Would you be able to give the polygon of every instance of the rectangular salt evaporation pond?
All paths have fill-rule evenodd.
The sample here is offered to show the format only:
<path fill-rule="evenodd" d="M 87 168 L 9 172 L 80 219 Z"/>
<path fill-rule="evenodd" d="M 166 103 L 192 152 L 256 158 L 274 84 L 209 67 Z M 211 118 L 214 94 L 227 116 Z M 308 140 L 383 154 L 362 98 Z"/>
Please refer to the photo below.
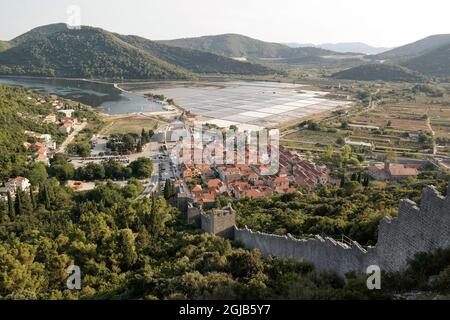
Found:
<path fill-rule="evenodd" d="M 256 118 L 262 118 L 270 116 L 270 114 L 259 112 L 249 111 L 247 112 L 242 113 L 239 115 L 246 116 Z"/>
<path fill-rule="evenodd" d="M 271 114 L 278 114 L 286 112 L 286 110 L 279 109 L 270 107 L 266 108 L 258 110 L 258 111 Z"/>
<path fill-rule="evenodd" d="M 210 118 L 239 123 L 249 122 L 253 124 L 273 126 L 284 121 L 290 121 L 315 113 L 319 113 L 345 103 L 318 98 L 325 93 L 311 91 L 295 92 L 295 88 L 299 89 L 301 85 L 261 82 L 240 82 L 224 82 L 213 86 L 189 88 L 184 87 L 178 88 L 163 89 L 156 93 L 161 93 L 170 98 L 179 96 L 180 100 L 174 99 L 180 106 L 196 114 Z"/>
<path fill-rule="evenodd" d="M 234 115 L 223 118 L 225 120 L 233 121 L 241 123 L 248 123 L 256 119 L 253 117 L 244 116 L 239 114 L 240 115 Z"/>

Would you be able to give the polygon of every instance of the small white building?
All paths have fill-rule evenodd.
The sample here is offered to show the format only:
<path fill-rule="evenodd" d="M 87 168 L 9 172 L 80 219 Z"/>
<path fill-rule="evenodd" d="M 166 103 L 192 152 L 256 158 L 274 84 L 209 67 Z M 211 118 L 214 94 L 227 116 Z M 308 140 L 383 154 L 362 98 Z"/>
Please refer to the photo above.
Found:
<path fill-rule="evenodd" d="M 5 184 L 5 188 L 9 190 L 10 191 L 14 191 L 18 188 L 22 190 L 23 191 L 25 191 L 29 189 L 31 185 L 29 180 L 26 178 L 21 176 L 17 176 L 17 177 L 10 179 Z"/>
<path fill-rule="evenodd" d="M 55 114 L 53 113 L 52 113 L 48 115 L 44 118 L 43 122 L 46 123 L 55 123 L 57 122 L 57 118 Z"/>

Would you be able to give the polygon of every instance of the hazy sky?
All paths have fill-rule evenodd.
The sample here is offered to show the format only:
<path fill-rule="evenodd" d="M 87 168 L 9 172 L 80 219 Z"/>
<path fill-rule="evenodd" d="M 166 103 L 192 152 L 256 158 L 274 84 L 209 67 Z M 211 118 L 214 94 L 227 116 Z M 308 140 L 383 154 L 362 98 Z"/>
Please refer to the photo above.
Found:
<path fill-rule="evenodd" d="M 78 5 L 81 9 L 81 24 L 95 26 L 123 34 L 135 34 L 154 40 L 226 33 L 239 33 L 266 41 L 312 43 L 361 41 L 376 46 L 398 46 L 433 34 L 450 33 L 450 1 L 441 0 L 294 0 L 111 0 L 0 0 L 0 39 L 8 40 L 37 26 L 58 22 L 66 22 L 68 18 L 67 7 L 71 5 Z"/>

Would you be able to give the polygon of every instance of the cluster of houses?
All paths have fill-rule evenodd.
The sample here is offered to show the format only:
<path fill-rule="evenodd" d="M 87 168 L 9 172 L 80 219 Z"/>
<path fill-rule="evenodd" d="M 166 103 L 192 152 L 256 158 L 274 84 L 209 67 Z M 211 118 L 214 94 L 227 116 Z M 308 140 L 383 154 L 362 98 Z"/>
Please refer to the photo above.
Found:
<path fill-rule="evenodd" d="M 201 153 L 192 152 L 192 160 L 187 162 L 183 162 L 180 166 L 182 178 L 174 183 L 178 186 L 185 184 L 190 187 L 191 195 L 194 201 L 205 206 L 213 206 L 218 196 L 223 195 L 237 199 L 246 198 L 261 198 L 269 196 L 275 193 L 285 194 L 286 193 L 295 193 L 298 187 L 302 187 L 313 188 L 319 185 L 328 183 L 329 177 L 325 167 L 321 168 L 297 154 L 282 147 L 279 147 L 279 171 L 275 174 L 267 174 L 269 167 L 260 163 L 254 164 L 239 163 L 233 164 L 208 164 L 194 161 L 196 157 L 201 156 Z M 248 153 L 246 153 L 246 160 L 248 160 Z"/>
<path fill-rule="evenodd" d="M 301 187 L 314 188 L 320 185 L 326 185 L 331 181 L 326 166 L 320 166 L 308 160 L 299 154 L 280 146 L 279 151 L 280 172 L 282 172 L 284 176 L 288 177 L 292 184 Z"/>
<path fill-rule="evenodd" d="M 21 176 L 17 176 L 17 177 L 9 179 L 4 185 L 3 187 L 0 187 L 0 200 L 5 201 L 7 201 L 8 197 L 8 192 L 13 199 L 15 196 L 16 190 L 19 189 L 23 191 L 27 191 L 29 190 L 31 186 L 30 181 L 26 178 Z"/>
<path fill-rule="evenodd" d="M 56 149 L 56 142 L 52 138 L 51 134 L 42 134 L 27 130 L 23 133 L 28 137 L 33 138 L 38 141 L 30 143 L 28 142 L 24 142 L 23 145 L 27 150 L 33 150 L 35 155 L 34 161 L 44 163 L 45 165 L 49 165 L 49 160 L 50 156 Z"/>
<path fill-rule="evenodd" d="M 416 177 L 419 175 L 419 171 L 417 165 L 408 165 L 392 163 L 387 161 L 383 164 L 376 164 L 368 168 L 368 173 L 371 177 L 373 179 L 377 181 L 399 181 L 409 177 Z"/>
<path fill-rule="evenodd" d="M 74 126 L 77 122 L 76 118 L 72 117 L 73 109 L 66 109 L 66 105 L 63 101 L 56 99 L 51 101 L 52 108 L 53 107 L 60 113 L 64 113 L 64 118 L 59 122 L 58 117 L 55 113 L 51 113 L 45 117 L 44 116 L 43 123 L 51 123 L 55 124 L 60 123 L 59 132 L 63 134 L 68 134 L 72 131 Z M 36 105 L 40 105 L 48 102 L 44 98 L 38 97 L 36 101 Z M 32 99 L 30 96 L 28 99 Z"/>

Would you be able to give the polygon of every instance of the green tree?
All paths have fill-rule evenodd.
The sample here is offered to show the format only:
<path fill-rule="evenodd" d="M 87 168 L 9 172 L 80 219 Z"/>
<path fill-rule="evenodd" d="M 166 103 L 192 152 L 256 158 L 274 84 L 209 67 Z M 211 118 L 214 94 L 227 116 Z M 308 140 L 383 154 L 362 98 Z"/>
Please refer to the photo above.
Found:
<path fill-rule="evenodd" d="M 15 214 L 14 201 L 10 192 L 8 190 L 7 195 L 8 213 L 11 220 L 14 220 L 15 218 Z"/>
<path fill-rule="evenodd" d="M 147 158 L 142 157 L 130 163 L 129 167 L 131 168 L 133 176 L 137 178 L 147 178 L 151 177 L 153 170 L 153 165 L 151 160 Z"/>
<path fill-rule="evenodd" d="M 45 183 L 48 177 L 46 166 L 42 163 L 35 163 L 32 167 L 29 173 L 28 177 L 30 181 L 31 185 L 36 186 Z"/>
<path fill-rule="evenodd" d="M 138 256 L 136 251 L 135 242 L 135 236 L 132 230 L 127 228 L 120 230 L 119 235 L 119 242 L 118 240 L 121 256 L 121 265 L 123 269 L 127 270 L 133 266 L 137 260 Z"/>

